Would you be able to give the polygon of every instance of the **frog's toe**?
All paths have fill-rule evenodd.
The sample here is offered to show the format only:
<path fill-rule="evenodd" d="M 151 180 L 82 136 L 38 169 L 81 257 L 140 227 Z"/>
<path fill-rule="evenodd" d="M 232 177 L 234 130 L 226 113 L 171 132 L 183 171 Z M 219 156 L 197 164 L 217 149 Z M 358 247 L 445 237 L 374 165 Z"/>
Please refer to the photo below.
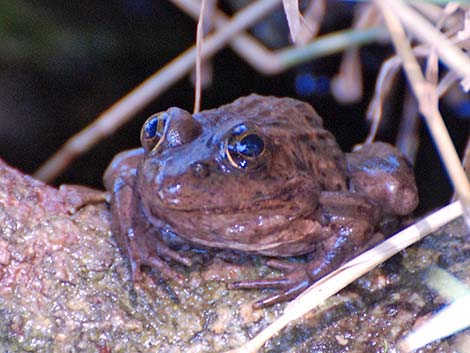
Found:
<path fill-rule="evenodd" d="M 291 300 L 295 298 L 306 289 L 307 289 L 310 283 L 307 279 L 298 283 L 293 286 L 288 287 L 282 290 L 280 290 L 276 293 L 263 299 L 256 301 L 253 305 L 254 309 L 258 309 L 274 305 L 275 304 Z"/>
<path fill-rule="evenodd" d="M 290 279 L 283 277 L 277 277 L 273 278 L 263 279 L 250 280 L 240 281 L 234 282 L 229 284 L 229 289 L 258 289 L 273 288 L 271 289 L 279 288 L 283 288 L 287 286 L 291 285 Z"/>
<path fill-rule="evenodd" d="M 185 280 L 185 276 L 173 269 L 163 260 L 157 256 L 151 256 L 146 260 L 146 264 L 152 268 L 158 271 L 165 280 L 173 280 L 179 283 L 179 284 L 183 284 Z"/>
<path fill-rule="evenodd" d="M 256 309 L 267 307 L 275 304 L 293 299 L 296 297 L 308 287 L 310 283 L 308 278 L 296 281 L 290 278 L 279 277 L 270 279 L 256 280 L 241 281 L 230 284 L 228 288 L 235 289 L 253 289 L 274 288 L 279 289 L 276 293 L 260 300 L 254 303 L 253 306 Z"/>
<path fill-rule="evenodd" d="M 298 270 L 299 266 L 303 266 L 291 261 L 275 259 L 270 259 L 272 260 L 267 261 L 267 265 L 278 270 L 289 272 L 289 273 Z"/>
<path fill-rule="evenodd" d="M 103 202 L 109 202 L 110 198 L 109 193 L 98 190 L 80 185 L 63 184 L 59 188 L 59 195 L 62 197 L 65 207 L 69 213 L 74 214 L 78 210 L 83 207 L 89 204 L 97 204 Z"/>
<path fill-rule="evenodd" d="M 190 258 L 186 256 L 182 255 L 178 252 L 171 249 L 167 246 L 163 244 L 160 244 L 157 248 L 157 252 L 159 256 L 162 256 L 170 258 L 170 259 L 175 261 L 188 267 L 192 265 L 192 262 Z"/>
<path fill-rule="evenodd" d="M 254 303 L 254 308 L 261 308 L 273 305 L 285 301 L 291 300 L 297 296 L 308 287 L 311 282 L 307 273 L 305 264 L 291 263 L 285 261 L 273 260 L 268 263 L 272 267 L 282 270 L 291 271 L 283 276 L 265 279 L 261 279 L 240 281 L 229 284 L 229 289 L 263 289 L 267 288 L 276 289 L 280 289 L 276 293 L 268 297 Z"/>

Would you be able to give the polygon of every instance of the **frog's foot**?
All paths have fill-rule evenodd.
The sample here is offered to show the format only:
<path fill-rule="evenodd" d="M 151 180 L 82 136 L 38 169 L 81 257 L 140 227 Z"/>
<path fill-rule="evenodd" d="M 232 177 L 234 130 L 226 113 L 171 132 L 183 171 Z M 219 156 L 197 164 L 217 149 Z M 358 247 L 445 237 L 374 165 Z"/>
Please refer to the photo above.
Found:
<path fill-rule="evenodd" d="M 69 213 L 73 214 L 79 209 L 87 205 L 100 203 L 109 201 L 109 194 L 106 192 L 94 189 L 86 186 L 78 185 L 63 184 L 59 188 L 59 194 L 62 198 L 66 208 Z"/>
<path fill-rule="evenodd" d="M 266 263 L 271 267 L 287 272 L 287 274 L 283 276 L 273 278 L 241 281 L 236 282 L 229 284 L 229 289 L 265 289 L 263 288 L 279 289 L 276 293 L 260 300 L 254 303 L 253 306 L 256 309 L 267 307 L 275 304 L 293 299 L 305 290 L 312 283 L 308 273 L 308 268 L 306 263 L 295 263 L 278 260 L 271 260 Z"/>
<path fill-rule="evenodd" d="M 142 276 L 141 269 L 142 266 L 146 266 L 157 271 L 162 278 L 166 280 L 173 280 L 181 284 L 186 280 L 185 276 L 181 274 L 170 266 L 167 260 L 172 260 L 186 266 L 191 266 L 192 263 L 190 258 L 182 255 L 176 251 L 170 249 L 167 245 L 162 242 L 157 240 L 156 251 L 144 254 L 138 249 L 142 249 L 134 242 L 129 242 L 129 257 L 131 260 L 132 278 L 134 282 L 139 282 Z"/>

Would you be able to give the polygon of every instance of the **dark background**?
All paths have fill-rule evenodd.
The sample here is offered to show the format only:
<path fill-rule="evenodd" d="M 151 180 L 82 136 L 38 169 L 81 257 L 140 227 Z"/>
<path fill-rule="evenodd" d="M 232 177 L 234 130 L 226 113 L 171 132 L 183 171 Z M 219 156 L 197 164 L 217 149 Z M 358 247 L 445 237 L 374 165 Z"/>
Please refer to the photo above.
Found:
<path fill-rule="evenodd" d="M 195 37 L 195 22 L 165 0 L 74 1 L 28 1 L 0 2 L 0 156 L 14 166 L 31 174 L 69 137 L 83 128 L 105 109 L 154 72 L 193 44 Z M 326 127 L 336 135 L 341 146 L 346 150 L 363 140 L 369 129 L 363 117 L 372 93 L 377 72 L 383 60 L 394 52 L 390 46 L 375 45 L 361 49 L 366 96 L 357 104 L 341 105 L 330 96 L 328 90 L 329 79 L 337 72 L 340 56 L 321 58 L 273 77 L 263 76 L 254 71 L 229 49 L 223 50 L 213 60 L 214 70 L 213 85 L 203 92 L 202 108 L 213 108 L 252 92 L 300 98 L 311 103 L 324 118 Z M 190 81 L 186 78 L 170 88 L 115 134 L 100 143 L 88 153 L 77 160 L 55 183 L 77 183 L 102 188 L 101 175 L 114 154 L 122 150 L 138 146 L 140 126 L 149 114 L 176 106 L 192 111 L 194 91 Z M 426 129 L 421 127 L 421 146 L 415 167 L 422 201 L 419 213 L 441 205 L 448 200 L 451 190 Z M 469 105 L 467 100 L 442 105 L 443 116 L 461 153 L 468 130 Z M 401 111 L 406 82 L 400 78 L 388 102 L 385 113 L 389 118 L 380 133 L 379 138 L 393 143 Z M 350 26 L 354 3 L 330 1 L 322 33 Z M 271 28 L 272 38 L 267 38 L 273 47 L 285 45 L 288 37 L 282 11 L 269 20 L 262 22 L 260 26 Z M 231 4 L 221 3 L 228 12 Z M 312 81 L 319 83 L 315 86 L 309 85 Z"/>

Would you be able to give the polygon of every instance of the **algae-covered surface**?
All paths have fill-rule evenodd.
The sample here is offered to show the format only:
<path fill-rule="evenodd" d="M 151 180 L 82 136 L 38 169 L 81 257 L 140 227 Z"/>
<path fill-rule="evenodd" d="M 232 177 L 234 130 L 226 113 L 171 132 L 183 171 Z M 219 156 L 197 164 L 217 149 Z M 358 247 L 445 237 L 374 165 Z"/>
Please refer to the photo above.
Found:
<path fill-rule="evenodd" d="M 274 275 L 261 258 L 226 252 L 216 252 L 181 249 L 194 260 L 191 268 L 175 267 L 189 278 L 184 285 L 164 282 L 151 272 L 144 275 L 142 282 L 132 286 L 127 260 L 122 256 L 110 231 L 110 213 L 105 203 L 87 205 L 71 215 L 63 193 L 22 174 L 0 162 L 0 335 L 0 352 L 8 352 L 221 352 L 238 346 L 250 339 L 282 313 L 283 304 L 262 310 L 252 310 L 251 303 L 269 293 L 252 290 L 228 290 L 225 283 L 237 279 Z M 426 287 L 425 276 L 429 266 L 434 264 L 449 270 L 465 281 L 470 279 L 469 248 L 462 223 L 456 222 L 402 253 L 360 279 L 326 302 L 323 307 L 286 328 L 263 348 L 262 352 L 389 352 L 394 350 L 395 342 L 421 321 L 443 306 L 443 299 Z M 452 352 L 455 339 L 450 338 L 428 346 L 421 352 Z"/>

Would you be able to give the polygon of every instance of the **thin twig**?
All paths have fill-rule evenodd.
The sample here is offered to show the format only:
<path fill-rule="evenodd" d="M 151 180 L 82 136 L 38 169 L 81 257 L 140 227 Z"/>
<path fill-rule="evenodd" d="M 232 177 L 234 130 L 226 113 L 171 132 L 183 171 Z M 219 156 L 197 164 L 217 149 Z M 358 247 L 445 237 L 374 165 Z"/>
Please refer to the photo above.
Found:
<path fill-rule="evenodd" d="M 230 43 L 231 48 L 252 67 L 259 72 L 266 75 L 272 75 L 280 73 L 299 64 L 316 58 L 334 54 L 341 52 L 349 48 L 364 45 L 383 40 L 387 38 L 387 30 L 382 26 L 377 26 L 362 30 L 350 29 L 329 33 L 319 37 L 310 43 L 302 47 L 290 47 L 276 51 L 271 51 L 267 49 L 251 36 L 245 33 L 241 33 L 233 37 Z M 196 19 L 199 13 L 200 3 L 195 0 L 169 0 L 189 15 Z M 215 11 L 214 17 L 215 23 L 217 28 L 224 27 L 227 22 L 227 17 L 222 11 Z"/>
<path fill-rule="evenodd" d="M 196 46 L 197 50 L 196 59 L 196 77 L 195 92 L 194 113 L 198 113 L 200 111 L 202 87 L 201 86 L 201 74 L 202 56 L 202 52 L 204 33 L 204 21 L 206 4 L 206 0 L 201 1 L 200 13 L 198 22 L 197 27 Z"/>
<path fill-rule="evenodd" d="M 401 0 L 395 0 L 393 1 L 389 1 L 387 5 L 392 10 L 395 15 L 399 17 L 409 31 L 417 37 L 421 41 L 429 45 L 435 46 L 435 49 L 439 57 L 448 67 L 454 71 L 464 80 L 468 80 L 470 77 L 470 59 L 443 34 L 434 27 L 421 15 Z"/>
<path fill-rule="evenodd" d="M 363 95 L 363 75 L 359 47 L 351 47 L 343 53 L 340 65 L 338 72 L 331 81 L 331 92 L 337 101 L 344 104 L 357 102 L 361 100 Z M 379 24 L 377 18 L 381 18 L 377 14 L 377 8 L 371 4 L 365 4 L 362 6 L 360 5 L 356 6 L 355 10 L 353 26 L 354 29 L 366 29 Z"/>
<path fill-rule="evenodd" d="M 469 179 L 470 177 L 469 175 L 470 171 L 470 137 L 468 137 L 467 140 L 463 155 L 462 162 L 463 167 L 466 174 Z M 452 198 L 452 201 L 455 201 L 457 199 L 458 195 L 454 192 L 454 194 Z"/>
<path fill-rule="evenodd" d="M 412 6 L 433 23 L 436 23 L 442 19 L 442 13 L 444 12 L 444 8 L 441 6 L 429 3 L 423 2 L 414 2 Z M 461 18 L 458 16 L 453 16 L 447 20 L 443 26 L 445 30 L 456 27 L 461 26 Z"/>
<path fill-rule="evenodd" d="M 398 54 L 383 62 L 377 78 L 373 97 L 370 101 L 366 116 L 371 123 L 371 127 L 368 135 L 364 143 L 370 143 L 375 139 L 382 116 L 382 109 L 386 96 L 388 95 L 394 79 L 398 71 L 402 64 L 402 59 Z M 453 71 L 449 71 L 441 80 L 437 87 L 437 94 L 440 99 L 447 91 L 459 78 L 458 74 Z M 446 34 L 455 45 L 462 45 L 462 41 L 459 38 L 459 26 L 447 27 L 445 25 L 449 20 L 448 18 L 442 19 L 449 15 L 443 10 L 439 12 L 440 18 L 435 18 L 436 22 L 443 22 L 445 19 L 444 27 L 448 28 Z M 431 49 L 426 45 L 419 45 L 413 48 L 413 55 L 419 58 L 430 56 Z"/>
<path fill-rule="evenodd" d="M 301 19 L 300 21 L 301 16 L 299 8 L 299 0 L 282 0 L 285 15 L 287 20 L 291 38 L 293 43 L 295 43 L 300 32 L 301 26 Z"/>
<path fill-rule="evenodd" d="M 445 94 L 447 93 L 447 92 L 457 81 L 459 79 L 456 73 L 452 71 L 448 71 L 438 84 L 437 89 L 438 96 L 441 97 Z"/>
<path fill-rule="evenodd" d="M 307 45 L 297 48 L 291 48 L 283 49 L 278 52 L 282 65 L 284 69 L 290 68 L 304 62 L 307 58 L 311 60 L 316 58 L 335 54 L 349 48 L 363 45 L 378 41 L 381 41 L 388 37 L 387 32 L 382 26 L 378 26 L 362 30 L 342 30 L 323 35 Z"/>
<path fill-rule="evenodd" d="M 302 26 L 298 35 L 298 44 L 304 45 L 310 41 L 317 36 L 320 30 L 321 22 L 325 16 L 326 6 L 326 0 L 312 0 L 308 5 L 301 18 L 304 25 Z"/>
<path fill-rule="evenodd" d="M 105 111 L 83 130 L 72 137 L 34 173 L 34 177 L 44 181 L 50 181 L 58 175 L 76 158 L 90 149 L 98 142 L 113 133 L 139 111 L 171 85 L 179 80 L 193 68 L 196 58 L 196 50 L 193 46 L 148 78 L 126 95 Z M 260 0 L 249 5 L 235 15 L 226 25 L 210 36 L 206 38 L 205 45 L 202 51 L 202 58 L 214 55 L 220 49 L 237 33 L 249 27 L 258 21 L 267 13 L 271 11 L 280 4 L 280 0 Z"/>
<path fill-rule="evenodd" d="M 368 135 L 363 144 L 371 143 L 375 140 L 382 117 L 383 105 L 386 97 L 389 93 L 396 75 L 402 64 L 400 56 L 395 55 L 383 62 L 377 78 L 373 97 L 370 102 L 366 115 L 368 120 L 371 121 L 371 127 Z M 448 90 L 459 78 L 455 72 L 449 71 L 440 81 L 437 87 L 437 94 L 440 99 Z M 429 55 L 429 48 L 422 45 L 413 48 L 414 55 L 419 58 L 425 57 Z"/>
<path fill-rule="evenodd" d="M 366 115 L 368 120 L 371 121 L 371 126 L 369 130 L 369 133 L 364 142 L 364 144 L 372 143 L 375 139 L 381 122 L 383 107 L 383 103 L 391 88 L 392 84 L 401 65 L 401 61 L 398 56 L 394 56 L 383 62 L 376 80 L 375 88 L 373 97 L 370 102 Z"/>
<path fill-rule="evenodd" d="M 230 45 L 233 50 L 249 64 L 257 70 L 257 71 L 267 75 L 277 73 L 281 70 L 280 67 L 279 61 L 272 57 L 269 51 L 261 45 L 259 43 L 255 38 L 243 32 L 233 36 L 230 42 Z M 174 5 L 178 7 L 187 14 L 195 19 L 198 18 L 200 10 L 200 2 L 196 0 L 170 0 Z M 218 9 L 214 13 L 213 21 L 215 22 L 216 28 L 222 28 L 226 26 L 229 20 L 228 16 Z"/>
<path fill-rule="evenodd" d="M 318 281 L 304 292 L 286 307 L 284 314 L 272 323 L 251 340 L 238 348 L 225 353 L 254 353 L 263 346 L 265 342 L 291 322 L 299 318 L 311 310 L 358 278 L 389 258 L 405 248 L 420 240 L 425 236 L 462 215 L 462 210 L 460 202 L 455 202 L 445 207 L 444 207 L 428 216 L 411 226 L 401 231 L 372 249 L 355 258 L 328 275 Z"/>
<path fill-rule="evenodd" d="M 418 109 L 416 101 L 411 92 L 407 91 L 405 94 L 402 113 L 402 118 L 401 118 L 397 135 L 395 142 L 395 146 L 403 153 L 412 164 L 415 164 L 417 154 L 420 141 L 419 130 L 420 122 Z"/>

